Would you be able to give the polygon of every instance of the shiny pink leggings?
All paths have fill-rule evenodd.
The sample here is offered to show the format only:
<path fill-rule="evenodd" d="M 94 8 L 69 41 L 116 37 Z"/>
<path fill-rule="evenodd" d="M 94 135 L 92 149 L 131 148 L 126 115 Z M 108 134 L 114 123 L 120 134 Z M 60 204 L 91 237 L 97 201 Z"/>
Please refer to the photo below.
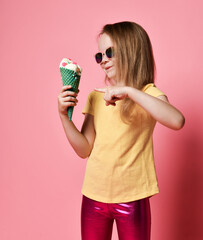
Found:
<path fill-rule="evenodd" d="M 151 220 L 150 206 L 149 202 L 149 198 L 147 198 L 131 202 L 123 203 L 104 203 L 100 202 L 90 199 L 83 195 L 82 205 L 81 210 L 81 228 L 82 240 L 111 240 L 113 224 L 115 218 L 119 240 L 150 240 Z"/>

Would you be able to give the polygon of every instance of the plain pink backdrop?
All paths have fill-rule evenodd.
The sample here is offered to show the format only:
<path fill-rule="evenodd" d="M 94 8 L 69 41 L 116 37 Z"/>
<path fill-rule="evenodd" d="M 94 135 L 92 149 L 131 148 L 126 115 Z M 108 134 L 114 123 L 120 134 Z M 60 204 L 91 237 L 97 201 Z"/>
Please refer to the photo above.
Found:
<path fill-rule="evenodd" d="M 203 70 L 202 60 L 203 52 L 202 16 L 203 4 L 201 0 L 153 0 L 100 1 L 90 0 L 81 1 L 49 0 L 0 0 L 0 27 L 1 31 L 0 50 L 1 69 L 0 74 L 1 83 L 0 98 L 1 123 L 0 128 L 1 137 L 0 152 L 0 240 L 80 240 L 80 218 L 81 190 L 86 164 L 86 160 L 78 158 L 67 142 L 57 111 L 57 97 L 62 86 L 59 69 L 59 63 L 63 57 L 70 57 L 81 65 L 83 69 L 80 87 L 79 103 L 74 112 L 73 120 L 80 129 L 83 119 L 82 110 L 89 92 L 95 87 L 103 86 L 104 74 L 94 61 L 93 56 L 97 49 L 96 36 L 104 24 L 127 20 L 139 23 L 147 30 L 152 42 L 157 68 L 156 85 L 168 95 L 169 100 L 183 112 L 186 118 L 186 126 L 180 131 L 174 131 L 157 124 L 154 134 L 156 165 L 160 189 L 160 193 L 151 199 L 152 223 L 152 240 L 198 240 L 203 239 L 203 231 L 202 227 L 203 217 L 203 176 L 202 172 L 203 166 L 202 126 L 203 118 L 202 110 Z M 117 240 L 116 227 L 112 239 Z"/>

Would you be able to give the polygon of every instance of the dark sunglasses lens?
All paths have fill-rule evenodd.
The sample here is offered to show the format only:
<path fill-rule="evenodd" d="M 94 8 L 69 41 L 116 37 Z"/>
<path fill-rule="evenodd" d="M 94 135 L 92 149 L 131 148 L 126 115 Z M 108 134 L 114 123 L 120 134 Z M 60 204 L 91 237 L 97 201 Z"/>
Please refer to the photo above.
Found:
<path fill-rule="evenodd" d="M 97 63 L 101 63 L 102 61 L 102 53 L 98 53 L 95 55 L 95 59 Z"/>
<path fill-rule="evenodd" d="M 108 58 L 112 58 L 113 56 L 113 49 L 112 48 L 108 48 L 106 51 L 106 55 Z"/>

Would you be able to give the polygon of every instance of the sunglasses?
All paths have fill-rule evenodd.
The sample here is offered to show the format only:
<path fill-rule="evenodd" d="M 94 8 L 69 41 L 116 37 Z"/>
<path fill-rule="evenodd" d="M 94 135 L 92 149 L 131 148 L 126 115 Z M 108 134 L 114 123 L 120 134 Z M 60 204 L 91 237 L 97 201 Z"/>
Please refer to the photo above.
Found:
<path fill-rule="evenodd" d="M 114 52 L 113 47 L 108 47 L 110 48 L 106 49 L 105 53 L 97 52 L 99 53 L 95 54 L 95 59 L 98 64 L 102 62 L 103 56 L 104 55 L 108 56 L 106 57 L 110 59 L 114 56 Z"/>

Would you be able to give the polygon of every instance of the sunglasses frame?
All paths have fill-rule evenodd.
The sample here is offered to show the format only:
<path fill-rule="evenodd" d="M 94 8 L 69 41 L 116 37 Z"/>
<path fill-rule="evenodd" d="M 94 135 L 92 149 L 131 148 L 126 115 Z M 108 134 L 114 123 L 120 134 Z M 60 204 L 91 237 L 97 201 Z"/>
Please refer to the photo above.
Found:
<path fill-rule="evenodd" d="M 108 59 L 111 59 L 114 55 L 114 51 L 113 47 L 110 47 L 106 49 L 104 53 L 100 52 L 96 53 L 95 55 L 95 59 L 98 64 L 100 64 L 102 62 L 104 54 L 105 55 L 106 55 Z M 110 51 L 110 53 L 107 52 Z"/>

